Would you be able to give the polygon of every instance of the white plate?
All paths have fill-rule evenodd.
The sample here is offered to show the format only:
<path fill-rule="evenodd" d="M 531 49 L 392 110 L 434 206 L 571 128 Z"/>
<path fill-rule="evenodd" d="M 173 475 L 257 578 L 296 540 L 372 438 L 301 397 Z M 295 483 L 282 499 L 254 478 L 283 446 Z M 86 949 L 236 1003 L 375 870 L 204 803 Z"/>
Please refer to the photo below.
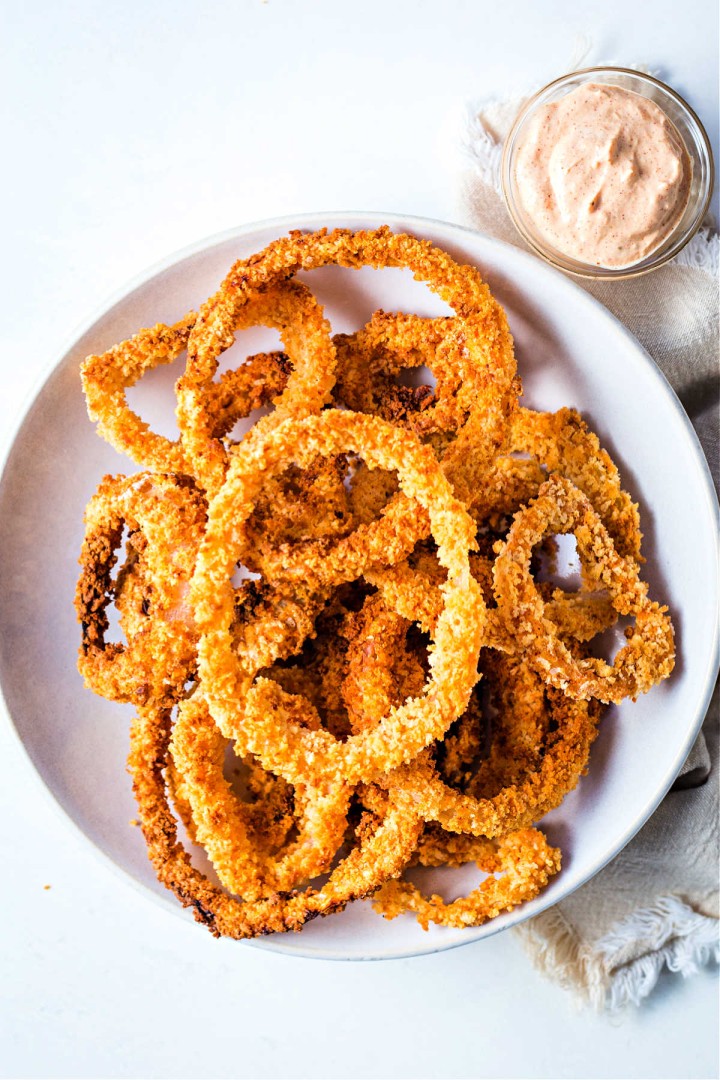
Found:
<path fill-rule="evenodd" d="M 355 904 L 339 916 L 313 922 L 299 935 L 272 936 L 258 944 L 290 953 L 327 958 L 386 958 L 437 951 L 493 934 L 547 908 L 589 879 L 628 842 L 656 807 L 680 769 L 705 714 L 717 668 L 717 502 L 698 441 L 674 393 L 635 339 L 585 292 L 532 256 L 455 226 L 418 219 L 360 214 L 330 214 L 247 226 L 183 252 L 142 278 L 89 324 L 56 365 L 24 417 L 10 449 L 0 487 L 0 678 L 9 714 L 30 759 L 55 800 L 95 848 L 132 880 L 174 912 L 182 910 L 155 880 L 139 830 L 128 825 L 135 812 L 126 769 L 128 708 L 103 701 L 85 690 L 74 666 L 79 634 L 72 605 L 84 507 L 104 472 L 134 471 L 134 466 L 99 439 L 87 418 L 78 373 L 80 360 L 157 321 L 172 322 L 212 293 L 235 258 L 250 254 L 292 227 L 372 227 L 382 223 L 429 238 L 461 260 L 477 264 L 508 312 L 528 404 L 548 410 L 569 404 L 580 409 L 620 467 L 625 485 L 641 505 L 647 576 L 654 596 L 670 604 L 677 634 L 678 662 L 673 678 L 638 701 L 608 710 L 592 753 L 590 773 L 542 825 L 563 851 L 563 870 L 537 900 L 474 930 L 435 928 L 425 933 L 409 915 L 386 923 L 365 904 Z M 358 328 L 377 307 L 436 315 L 448 309 L 404 271 L 349 271 L 331 267 L 308 275 L 336 331 Z M 157 429 L 173 432 L 172 369 L 154 371 L 133 394 L 133 401 Z M 277 338 L 260 329 L 239 335 L 237 355 L 269 347 Z"/>

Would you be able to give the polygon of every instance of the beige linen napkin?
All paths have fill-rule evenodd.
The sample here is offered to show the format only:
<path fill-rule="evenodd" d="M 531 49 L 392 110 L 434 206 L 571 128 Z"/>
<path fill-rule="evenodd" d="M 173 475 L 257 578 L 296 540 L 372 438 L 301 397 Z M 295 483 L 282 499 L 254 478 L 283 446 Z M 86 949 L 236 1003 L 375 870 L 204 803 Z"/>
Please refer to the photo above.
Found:
<path fill-rule="evenodd" d="M 718 733 L 720 709 L 717 686 L 705 725 L 673 789 L 644 828 L 600 874 L 555 907 L 515 929 L 538 969 L 597 1008 L 615 1011 L 648 996 L 664 967 L 687 976 L 711 960 L 718 961 L 720 790 L 718 786 Z M 720 395 L 718 364 L 718 237 L 708 225 L 672 263 L 638 279 L 615 282 L 590 282 L 574 279 L 608 307 L 639 339 L 676 390 L 698 433 L 718 485 L 718 403 Z M 466 167 L 462 179 L 460 212 L 463 222 L 491 236 L 524 248 L 504 205 L 500 184 L 501 143 L 524 99 L 475 106 L 470 111 L 466 142 Z"/>

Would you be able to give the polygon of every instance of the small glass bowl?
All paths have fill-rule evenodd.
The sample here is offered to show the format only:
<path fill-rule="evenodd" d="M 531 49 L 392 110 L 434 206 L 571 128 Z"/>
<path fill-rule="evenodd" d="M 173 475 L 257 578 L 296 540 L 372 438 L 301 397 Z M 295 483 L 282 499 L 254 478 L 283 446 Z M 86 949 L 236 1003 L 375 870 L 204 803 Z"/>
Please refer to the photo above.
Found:
<path fill-rule="evenodd" d="M 504 145 L 501 170 L 503 192 L 510 215 L 520 234 L 533 250 L 553 265 L 578 276 L 599 279 L 627 278 L 650 272 L 675 257 L 697 231 L 708 209 L 714 183 L 714 169 L 712 152 L 708 137 L 699 119 L 686 102 L 669 87 L 650 76 L 628 69 L 613 67 L 597 67 L 574 72 L 551 82 L 526 102 L 516 118 Z M 528 120 L 539 107 L 558 100 L 589 81 L 617 86 L 647 98 L 659 106 L 674 125 L 683 140 L 692 164 L 692 175 L 688 203 L 682 216 L 666 239 L 654 250 L 636 263 L 622 268 L 605 268 L 578 260 L 552 246 L 541 236 L 518 198 L 515 175 L 515 156 Z"/>

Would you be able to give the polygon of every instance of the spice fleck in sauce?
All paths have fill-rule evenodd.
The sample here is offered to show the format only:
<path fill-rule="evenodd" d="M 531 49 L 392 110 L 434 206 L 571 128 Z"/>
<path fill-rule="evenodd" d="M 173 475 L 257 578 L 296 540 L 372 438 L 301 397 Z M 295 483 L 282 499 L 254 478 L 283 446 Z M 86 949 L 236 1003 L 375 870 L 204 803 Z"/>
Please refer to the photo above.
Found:
<path fill-rule="evenodd" d="M 688 203 L 692 166 L 685 146 L 675 127 L 660 107 L 639 95 L 616 86 L 588 82 L 556 102 L 540 107 L 528 122 L 517 149 L 515 172 L 517 197 L 542 238 L 564 254 L 586 263 L 608 268 L 621 268 L 633 265 L 655 250 L 672 232 Z"/>

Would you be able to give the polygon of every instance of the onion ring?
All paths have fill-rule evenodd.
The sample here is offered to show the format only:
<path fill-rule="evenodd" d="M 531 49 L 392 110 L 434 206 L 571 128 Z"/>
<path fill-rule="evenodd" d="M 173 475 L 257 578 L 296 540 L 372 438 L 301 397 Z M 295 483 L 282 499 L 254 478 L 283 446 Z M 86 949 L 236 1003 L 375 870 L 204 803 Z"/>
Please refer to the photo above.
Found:
<path fill-rule="evenodd" d="M 525 829 L 504 836 L 500 841 L 464 835 L 445 843 L 443 854 L 450 848 L 451 859 L 440 858 L 453 864 L 474 860 L 480 869 L 490 874 L 504 872 L 502 879 L 489 877 L 467 896 L 448 904 L 437 896 L 426 898 L 416 886 L 404 880 L 394 880 L 383 886 L 373 899 L 373 907 L 388 919 L 408 910 L 415 912 L 421 925 L 427 930 L 430 921 L 457 927 L 477 925 L 536 896 L 560 867 L 560 851 L 549 847 L 542 833 L 534 829 Z M 403 697 L 407 689 L 398 661 L 404 650 L 406 620 L 386 608 L 380 596 L 376 594 L 366 602 L 356 622 L 356 636 L 350 644 L 345 692 L 357 725 L 363 727 L 373 723 L 373 718 L 382 714 L 388 703 Z M 414 773 L 414 781 L 407 790 L 424 816 L 427 812 L 422 800 L 422 783 L 428 775 L 429 764 L 427 760 L 404 767 L 404 773 Z M 421 842 L 416 858 L 425 865 L 437 865 L 438 845 L 431 851 Z M 388 778 L 388 793 L 396 790 L 393 780 L 397 772 Z M 516 706 L 515 694 L 510 694 L 510 705 Z"/>
<path fill-rule="evenodd" d="M 187 478 L 160 474 L 142 474 L 132 477 L 106 477 L 85 510 L 86 531 L 80 557 L 81 573 L 77 584 L 75 604 L 83 635 L 77 666 L 88 687 L 107 698 L 139 704 L 167 704 L 176 701 L 194 670 L 196 634 L 187 595 L 206 518 L 206 503 Z M 140 614 L 136 614 L 127 646 L 105 642 L 108 621 L 106 607 L 117 588 L 110 578 L 125 525 L 131 530 L 131 542 L 143 565 L 143 588 Z M 130 620 L 125 621 L 126 630 L 131 628 Z"/>
<path fill-rule="evenodd" d="M 191 312 L 172 326 L 162 324 L 146 329 L 101 354 L 88 356 L 81 366 L 81 377 L 90 419 L 96 422 L 98 433 L 118 451 L 124 453 L 141 466 L 163 472 L 188 473 L 187 461 L 181 444 L 151 431 L 149 427 L 128 405 L 125 391 L 139 380 L 145 372 L 163 364 L 171 363 L 184 351 L 197 316 Z"/>
<path fill-rule="evenodd" d="M 439 589 L 445 576 L 434 555 L 422 554 L 419 559 L 413 556 L 392 566 L 364 571 L 366 579 L 381 591 L 389 607 L 420 626 L 425 633 L 432 633 L 440 611 L 442 599 Z M 619 616 L 610 599 L 602 594 L 590 592 L 568 593 L 555 588 L 546 603 L 546 615 L 555 622 L 559 636 L 579 641 L 588 641 L 614 624 Z M 495 608 L 488 608 L 484 646 L 511 653 L 517 650 L 512 629 Z M 492 579 L 492 562 L 480 556 L 471 556 L 470 566 L 474 577 L 481 584 Z M 492 593 L 489 598 L 483 590 L 487 603 L 494 601 Z"/>
<path fill-rule="evenodd" d="M 404 880 L 393 880 L 384 885 L 373 898 L 373 908 L 389 920 L 406 911 L 413 911 L 425 931 L 431 923 L 460 928 L 479 925 L 535 897 L 560 868 L 561 860 L 559 850 L 549 846 L 542 832 L 536 829 L 523 829 L 509 834 L 498 841 L 480 840 L 473 846 L 472 857 L 479 869 L 490 875 L 468 895 L 448 903 L 435 894 L 427 898 L 416 885 Z M 501 877 L 491 876 L 501 872 Z"/>
<path fill-rule="evenodd" d="M 462 428 L 483 389 L 484 367 L 469 364 L 463 333 L 463 320 L 449 317 L 428 319 L 404 313 L 390 314 L 378 310 L 362 330 L 350 335 L 337 335 L 335 341 L 338 357 L 338 380 L 334 396 L 353 411 L 375 415 L 413 431 L 420 437 L 439 431 L 455 432 Z M 437 380 L 434 389 L 429 386 L 411 388 L 397 384 L 394 379 L 403 369 L 427 366 Z"/>
<path fill-rule="evenodd" d="M 548 696 L 547 705 L 555 731 L 548 739 L 543 754 L 534 771 L 523 773 L 491 797 L 477 797 L 457 791 L 443 781 L 427 752 L 377 778 L 377 783 L 391 791 L 399 786 L 407 792 L 426 821 L 435 821 L 448 831 L 492 838 L 529 826 L 560 803 L 585 770 L 598 719 L 598 708 L 581 701 L 575 702 L 560 693 Z M 387 669 L 394 646 L 389 630 L 394 620 L 399 627 L 407 622 L 373 598 L 365 604 L 365 627 L 359 630 L 358 645 L 352 646 L 348 672 L 353 677 L 356 712 L 362 713 L 366 702 L 368 719 L 381 715 L 391 701 L 383 701 L 382 693 L 390 684 L 376 678 L 375 668 Z M 505 669 L 510 681 L 504 697 L 504 708 L 512 710 L 523 709 L 520 679 L 525 681 L 528 673 L 515 665 Z M 363 650 L 363 642 L 373 640 L 373 650 Z M 378 632 L 374 629 L 377 620 L 381 620 Z"/>
<path fill-rule="evenodd" d="M 217 293 L 201 309 L 188 344 L 188 365 L 178 387 L 180 428 L 195 407 L 194 396 L 213 375 L 219 353 L 232 343 L 234 328 L 244 308 L 257 292 L 302 270 L 309 270 L 332 264 L 353 268 L 369 265 L 375 267 L 406 267 L 453 308 L 462 322 L 460 345 L 468 367 L 482 372 L 483 393 L 479 395 L 469 419 L 444 455 L 444 466 L 461 496 L 472 490 L 508 436 L 510 418 L 515 408 L 519 389 L 512 340 L 503 311 L 474 267 L 459 265 L 431 243 L 384 228 L 375 231 L 325 230 L 310 234 L 292 232 L 250 258 L 236 262 Z M 203 457 L 217 456 L 217 448 L 198 439 L 190 453 L 204 483 L 211 466 L 202 465 Z M 311 384 L 315 401 L 322 397 L 327 384 Z M 387 528 L 381 531 L 386 538 L 395 531 L 395 519 L 391 512 Z M 304 415 L 309 414 L 306 385 L 302 396 Z M 219 480 L 223 470 L 218 464 L 212 475 Z M 416 540 L 423 535 L 419 524 Z M 292 415 L 302 415 L 296 408 Z"/>
<path fill-rule="evenodd" d="M 236 330 L 259 324 L 278 329 L 292 365 L 292 371 L 280 397 L 275 400 L 275 411 L 256 425 L 268 429 L 288 417 L 303 417 L 319 411 L 329 400 L 335 377 L 335 350 L 322 309 L 308 288 L 299 282 L 280 279 L 263 291 L 257 291 L 233 312 L 232 318 L 219 329 L 214 323 L 211 342 L 198 354 L 196 340 L 190 335 L 186 369 L 176 385 L 178 403 L 177 416 L 184 450 L 201 485 L 211 494 L 222 484 L 227 466 L 227 447 L 216 435 L 216 423 L 208 392 L 217 370 L 219 355 L 234 343 Z M 205 317 L 202 312 L 193 329 L 203 327 Z M 242 379 L 242 367 L 235 376 Z"/>
<path fill-rule="evenodd" d="M 640 530 L 638 506 L 622 488 L 617 467 L 577 411 L 565 407 L 554 413 L 544 413 L 522 408 L 517 411 L 512 420 L 511 444 L 514 451 L 528 453 L 546 466 L 549 472 L 557 473 L 567 478 L 587 496 L 611 537 L 620 555 L 630 557 L 639 562 L 643 561 L 640 552 L 642 534 Z"/>
<path fill-rule="evenodd" d="M 351 783 L 371 779 L 378 772 L 410 759 L 424 746 L 441 735 L 464 708 L 475 680 L 484 619 L 484 603 L 469 572 L 468 553 L 475 527 L 451 493 L 431 451 L 417 443 L 413 437 L 377 419 L 347 412 L 329 411 L 302 421 L 285 423 L 260 439 L 246 440 L 235 452 L 226 483 L 213 504 L 192 587 L 195 616 L 200 630 L 199 667 L 204 693 L 212 714 L 225 736 L 238 742 L 241 753 L 254 753 L 264 766 L 292 783 L 307 775 L 308 761 L 322 769 L 328 782 L 334 775 Z M 231 631 L 233 600 L 229 577 L 237 555 L 235 548 L 242 526 L 260 490 L 265 474 L 277 471 L 290 451 L 300 466 L 314 455 L 352 451 L 361 446 L 367 464 L 396 469 L 402 490 L 427 510 L 438 547 L 438 559 L 450 573 L 442 588 L 445 604 L 435 630 L 435 650 L 424 695 L 391 712 L 375 730 L 340 743 L 328 732 L 309 731 L 274 714 L 282 709 L 283 693 L 278 685 L 262 679 L 251 685 L 256 671 L 233 652 Z M 241 718 L 253 699 L 255 724 L 244 725 Z M 341 577 L 356 577 L 358 566 L 339 566 Z"/>
<path fill-rule="evenodd" d="M 178 840 L 176 822 L 169 805 L 163 772 L 168 762 L 168 746 L 171 730 L 171 711 L 142 708 L 138 712 L 131 731 L 131 746 L 128 764 L 148 853 L 158 877 L 214 936 L 228 936 L 236 939 L 300 929 L 312 918 L 341 910 L 352 900 L 367 896 L 400 871 L 413 850 L 422 827 L 421 821 L 400 791 L 389 801 L 385 815 L 375 828 L 366 828 L 360 841 L 334 870 L 321 890 L 287 894 L 279 893 L 256 901 L 241 901 L 224 892 L 193 867 L 188 853 Z"/>
<path fill-rule="evenodd" d="M 295 789 L 295 800 L 298 835 L 290 844 L 275 852 L 253 832 L 250 805 L 237 800 L 222 772 L 227 742 L 210 716 L 204 703 L 197 695 L 180 706 L 172 737 L 171 751 L 174 764 L 182 779 L 183 794 L 190 806 L 197 842 L 205 848 L 221 881 L 231 892 L 251 900 L 280 891 L 288 891 L 306 880 L 326 872 L 342 843 L 347 827 L 346 819 L 351 791 L 347 783 L 325 790 L 315 790 L 308 783 Z"/>
<path fill-rule="evenodd" d="M 176 360 L 187 346 L 189 335 L 197 316 L 190 313 L 172 327 L 162 324 L 144 330 L 102 354 L 88 356 L 81 366 L 81 377 L 90 419 L 97 422 L 98 433 L 117 450 L 145 468 L 166 472 L 190 474 L 191 468 L 180 441 L 156 434 L 127 404 L 126 390 L 137 383 L 145 372 Z M 207 416 L 212 418 L 212 436 L 219 439 L 225 436 L 237 421 L 282 393 L 290 375 L 291 365 L 285 353 L 257 353 L 236 370 L 223 373 L 219 381 L 205 386 L 205 408 Z"/>
<path fill-rule="evenodd" d="M 493 573 L 500 616 L 527 658 L 547 682 L 575 698 L 586 700 L 592 697 L 604 702 L 617 703 L 627 696 L 635 698 L 672 673 L 675 654 L 672 624 L 665 608 L 647 598 L 648 586 L 640 580 L 637 563 L 632 558 L 619 556 L 605 527 L 586 496 L 563 477 L 554 474 L 543 486 L 534 504 L 518 513 L 504 543 L 499 546 Z M 593 583 L 602 583 L 608 590 L 614 608 L 620 615 L 635 615 L 635 627 L 626 631 L 627 643 L 618 653 L 612 666 L 599 658 L 575 659 L 562 641 L 555 626 L 546 615 L 545 606 L 528 569 L 532 549 L 545 535 L 574 532 L 583 564 L 592 568 Z"/>

